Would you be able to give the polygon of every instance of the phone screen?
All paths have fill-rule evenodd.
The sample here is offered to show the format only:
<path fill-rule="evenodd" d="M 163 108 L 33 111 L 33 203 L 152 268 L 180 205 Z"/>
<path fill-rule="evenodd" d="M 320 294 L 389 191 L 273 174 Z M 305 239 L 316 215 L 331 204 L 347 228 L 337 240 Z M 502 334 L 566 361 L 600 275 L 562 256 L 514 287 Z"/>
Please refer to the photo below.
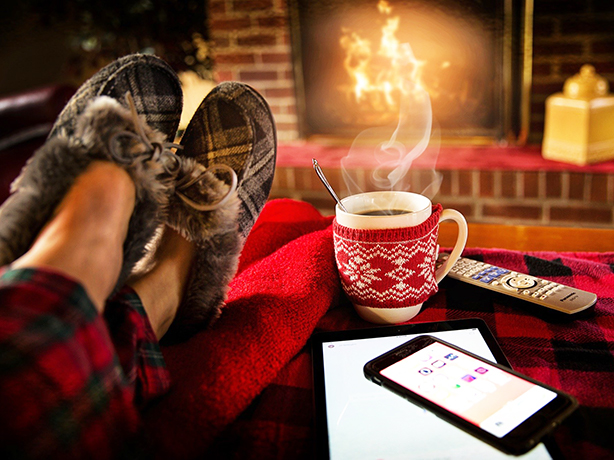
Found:
<path fill-rule="evenodd" d="M 325 397 L 328 445 L 328 457 L 332 460 L 404 459 L 411 458 L 433 459 L 442 458 L 475 458 L 501 459 L 508 458 L 505 454 L 437 417 L 433 414 L 401 399 L 396 394 L 367 380 L 362 372 L 365 363 L 422 334 L 405 334 L 382 337 L 322 342 L 319 348 L 323 361 L 323 390 Z M 477 328 L 433 332 L 428 333 L 492 361 L 496 360 L 484 338 Z M 544 445 L 540 445 L 521 458 L 535 460 L 551 459 Z"/>
<path fill-rule="evenodd" d="M 381 370 L 380 374 L 481 428 L 487 432 L 499 438 L 503 437 L 557 397 L 556 393 L 470 356 L 439 342 L 435 342 L 415 353 Z"/>

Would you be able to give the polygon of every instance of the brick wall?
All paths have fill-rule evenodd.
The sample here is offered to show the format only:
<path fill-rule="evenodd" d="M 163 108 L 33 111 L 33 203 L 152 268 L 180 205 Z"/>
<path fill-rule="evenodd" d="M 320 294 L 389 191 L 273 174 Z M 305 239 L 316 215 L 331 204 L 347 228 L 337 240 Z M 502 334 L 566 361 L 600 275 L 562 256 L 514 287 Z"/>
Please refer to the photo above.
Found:
<path fill-rule="evenodd" d="M 275 116 L 279 140 L 284 141 L 296 139 L 298 135 L 294 80 L 292 65 L 287 0 L 209 0 L 209 32 L 213 47 L 216 81 L 236 80 L 247 83 L 257 89 L 267 99 Z"/>
<path fill-rule="evenodd" d="M 443 205 L 461 211 L 470 222 L 531 225 L 577 226 L 611 228 L 614 224 L 614 174 L 559 171 L 512 171 L 475 169 L 471 170 L 442 170 L 443 178 L 440 190 L 433 200 Z M 276 171 L 271 198 L 289 197 L 309 202 L 326 215 L 334 214 L 334 203 L 311 168 L 281 167 Z M 336 168 L 323 168 L 324 173 L 335 190 L 340 191 L 345 189 L 340 170 Z M 422 171 L 412 170 L 411 184 L 420 184 Z M 369 171 L 365 171 L 357 177 L 369 175 Z"/>
<path fill-rule="evenodd" d="M 545 101 L 548 95 L 562 91 L 564 80 L 578 72 L 582 64 L 593 64 L 598 73 L 609 80 L 612 92 L 614 88 L 614 0 L 535 0 L 534 13 L 533 80 L 532 90 L 531 127 L 529 141 L 537 143 L 542 141 L 544 123 Z"/>

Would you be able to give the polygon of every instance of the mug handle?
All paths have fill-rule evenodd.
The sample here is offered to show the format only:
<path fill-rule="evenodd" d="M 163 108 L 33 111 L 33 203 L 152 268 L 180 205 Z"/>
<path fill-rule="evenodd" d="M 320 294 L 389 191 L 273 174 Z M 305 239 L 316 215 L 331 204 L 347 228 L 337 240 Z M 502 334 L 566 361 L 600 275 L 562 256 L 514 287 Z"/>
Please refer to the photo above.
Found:
<path fill-rule="evenodd" d="M 468 233 L 468 229 L 466 220 L 460 212 L 452 209 L 444 209 L 440 217 L 439 222 L 450 220 L 455 221 L 459 227 L 457 239 L 454 247 L 449 257 L 445 262 L 435 273 L 436 281 L 438 283 L 445 277 L 456 262 L 460 258 L 461 254 L 465 247 Z"/>

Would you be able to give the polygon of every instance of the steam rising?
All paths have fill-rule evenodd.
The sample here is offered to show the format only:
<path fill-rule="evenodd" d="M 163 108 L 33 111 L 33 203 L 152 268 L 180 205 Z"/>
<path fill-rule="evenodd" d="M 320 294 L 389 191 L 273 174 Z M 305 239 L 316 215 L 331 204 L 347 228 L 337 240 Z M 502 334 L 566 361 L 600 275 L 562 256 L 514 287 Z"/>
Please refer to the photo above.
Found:
<path fill-rule="evenodd" d="M 355 139 L 347 156 L 341 160 L 342 173 L 348 190 L 350 194 L 376 190 L 402 190 L 416 192 L 431 198 L 438 192 L 443 176 L 435 170 L 440 145 L 438 131 L 434 129 L 431 102 L 428 92 L 418 83 L 409 79 L 404 79 L 399 104 L 399 119 L 396 125 L 371 128 L 360 133 Z M 412 165 L 419 166 L 423 172 L 422 179 L 427 180 L 428 184 L 412 184 L 409 172 Z M 356 168 L 356 164 L 363 164 L 366 158 L 375 166 L 370 177 L 363 178 L 359 177 L 360 171 Z M 409 75 L 414 57 L 409 44 L 402 44 L 401 49 L 407 58 L 406 65 Z M 375 147 L 366 147 L 375 143 Z M 361 182 L 365 188 L 361 187 Z"/>
<path fill-rule="evenodd" d="M 419 80 L 423 62 L 416 59 L 409 44 L 400 44 L 394 35 L 399 23 L 399 17 L 388 18 L 382 30 L 382 37 L 377 55 L 378 62 L 385 61 L 387 65 L 378 69 L 373 65 L 369 41 L 360 38 L 356 33 L 345 31 L 340 43 L 346 50 L 345 68 L 355 83 L 352 89 L 357 103 L 367 104 L 375 111 L 383 104 L 393 109 L 398 107 L 399 115 L 397 124 L 371 128 L 360 133 L 354 141 L 347 156 L 341 160 L 342 172 L 349 194 L 378 190 L 404 190 L 422 194 L 431 198 L 438 192 L 443 176 L 435 170 L 440 145 L 438 129 L 434 129 L 430 96 Z M 356 167 L 366 161 L 374 166 L 371 177 L 361 177 L 362 170 Z M 420 167 L 422 183 L 412 183 L 410 171 L 412 165 Z M 381 13 L 390 14 L 392 8 L 382 0 L 378 6 Z"/>

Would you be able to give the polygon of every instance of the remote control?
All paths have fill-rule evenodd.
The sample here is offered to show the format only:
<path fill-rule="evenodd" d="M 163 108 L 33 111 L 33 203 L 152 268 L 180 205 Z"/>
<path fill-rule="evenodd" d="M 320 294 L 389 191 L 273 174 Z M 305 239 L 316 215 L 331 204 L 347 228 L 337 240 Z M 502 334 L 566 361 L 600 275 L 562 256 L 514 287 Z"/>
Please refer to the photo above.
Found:
<path fill-rule="evenodd" d="M 498 267 L 485 263 L 461 257 L 454 265 L 447 275 L 448 277 L 527 301 L 568 314 L 578 313 L 594 305 L 597 299 L 595 294 L 584 291 L 554 282 Z M 450 254 L 441 253 L 438 258 L 437 267 L 441 266 Z"/>

